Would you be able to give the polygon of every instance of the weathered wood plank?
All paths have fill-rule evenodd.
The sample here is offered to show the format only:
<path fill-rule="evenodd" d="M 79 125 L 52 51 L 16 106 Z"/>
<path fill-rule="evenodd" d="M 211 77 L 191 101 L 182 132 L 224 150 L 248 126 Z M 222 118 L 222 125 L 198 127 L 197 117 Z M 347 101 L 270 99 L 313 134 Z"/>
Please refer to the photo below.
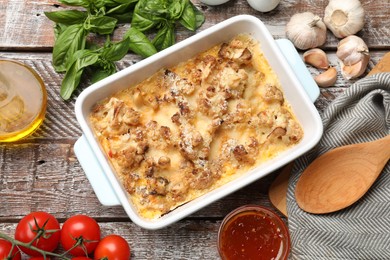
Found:
<path fill-rule="evenodd" d="M 45 11 L 54 11 L 70 9 L 54 0 L 33 1 L 25 0 L 2 0 L 0 7 L 0 50 L 8 49 L 21 50 L 50 50 L 54 42 L 53 29 L 52 31 L 53 24 L 44 14 Z M 310 11 L 323 17 L 324 11 L 327 1 L 313 0 L 294 1 L 290 0 L 282 1 L 276 9 L 268 13 L 264 13 L 258 12 L 251 8 L 245 0 L 232 0 L 225 4 L 220 6 L 208 6 L 202 3 L 198 0 L 192 0 L 200 9 L 204 11 L 206 18 L 206 23 L 199 29 L 202 30 L 233 16 L 241 14 L 248 14 L 256 16 L 262 20 L 275 38 L 285 38 L 285 26 L 293 13 L 299 12 Z M 390 1 L 383 1 L 361 0 L 362 4 L 366 12 L 366 22 L 364 28 L 357 34 L 367 40 L 368 45 L 373 48 L 387 48 L 390 44 L 388 21 L 390 6 Z M 121 39 L 125 31 L 129 28 L 128 24 L 119 26 L 114 35 L 114 40 Z M 337 46 L 338 40 L 328 31 L 328 39 L 325 47 L 330 48 Z M 194 33 L 183 30 L 183 28 L 178 28 L 177 40 L 179 41 L 188 37 Z"/>
<path fill-rule="evenodd" d="M 101 232 L 102 237 L 111 234 L 118 234 L 125 238 L 130 246 L 131 250 L 131 260 L 141 259 L 139 260 L 169 259 L 219 259 L 217 248 L 217 238 L 220 221 L 213 221 L 193 220 L 191 221 L 182 221 L 174 224 L 169 227 L 160 230 L 152 231 L 142 229 L 130 222 L 100 222 Z M 16 227 L 16 223 L 0 223 L 0 232 L 12 236 Z M 62 252 L 61 247 L 56 251 Z M 28 259 L 25 255 L 22 259 Z"/>

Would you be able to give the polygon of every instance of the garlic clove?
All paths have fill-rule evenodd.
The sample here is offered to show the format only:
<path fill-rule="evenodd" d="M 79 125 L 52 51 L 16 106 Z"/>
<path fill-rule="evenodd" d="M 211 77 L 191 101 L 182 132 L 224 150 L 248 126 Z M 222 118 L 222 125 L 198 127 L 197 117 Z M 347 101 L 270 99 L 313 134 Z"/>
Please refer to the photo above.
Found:
<path fill-rule="evenodd" d="M 331 30 L 334 35 L 339 38 L 343 38 L 347 36 L 352 35 L 356 33 L 362 29 L 364 25 L 364 10 L 359 0 L 350 0 L 346 1 L 338 0 L 330 0 L 328 5 L 326 6 L 324 16 L 324 22 L 329 30 Z"/>
<path fill-rule="evenodd" d="M 362 75 L 365 71 L 367 67 L 370 57 L 371 56 L 365 56 L 364 59 L 352 65 L 345 65 L 341 60 L 339 61 L 341 69 L 341 72 L 343 77 L 348 80 L 357 78 Z"/>
<path fill-rule="evenodd" d="M 303 58 L 304 62 L 315 67 L 319 69 L 328 69 L 329 67 L 329 62 L 326 53 L 322 50 L 318 48 L 314 48 L 307 51 L 303 54 Z"/>
<path fill-rule="evenodd" d="M 319 87 L 329 87 L 334 85 L 337 79 L 337 71 L 334 67 L 330 67 L 329 69 L 324 72 L 320 74 L 313 78 Z"/>
<path fill-rule="evenodd" d="M 326 40 L 326 27 L 321 18 L 318 16 L 310 12 L 305 12 L 303 13 L 298 13 L 293 15 L 290 19 L 286 26 L 286 35 L 288 39 L 292 41 L 292 42 L 296 48 L 304 50 L 312 48 L 315 48 L 324 44 Z"/>
<path fill-rule="evenodd" d="M 359 37 L 354 35 L 351 35 L 341 40 L 338 45 L 336 54 L 339 59 L 346 65 L 352 65 L 362 60 L 367 56 L 369 55 L 369 51 L 367 46 L 365 42 Z"/>

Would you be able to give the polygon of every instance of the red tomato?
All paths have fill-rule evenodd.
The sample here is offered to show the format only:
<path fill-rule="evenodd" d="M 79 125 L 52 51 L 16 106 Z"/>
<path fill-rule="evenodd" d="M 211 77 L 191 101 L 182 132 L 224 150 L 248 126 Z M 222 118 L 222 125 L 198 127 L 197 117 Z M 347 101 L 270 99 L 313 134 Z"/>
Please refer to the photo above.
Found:
<path fill-rule="evenodd" d="M 91 258 L 82 256 L 80 256 L 72 258 L 72 260 L 93 260 Z"/>
<path fill-rule="evenodd" d="M 29 260 L 50 260 L 49 256 L 48 258 L 47 256 L 46 259 L 42 256 L 37 256 L 29 258 Z"/>
<path fill-rule="evenodd" d="M 29 243 L 36 237 L 38 233 L 42 234 L 39 239 L 36 239 L 32 245 L 38 248 L 49 252 L 53 252 L 57 247 L 59 242 L 60 236 L 60 226 L 58 221 L 55 217 L 48 213 L 44 212 L 32 212 L 21 219 L 16 228 L 15 233 L 15 239 L 25 243 Z M 39 252 L 23 247 L 19 247 L 22 251 L 31 256 L 42 256 Z"/>
<path fill-rule="evenodd" d="M 71 250 L 68 252 L 75 256 L 85 256 L 93 252 L 100 240 L 100 228 L 97 222 L 92 218 L 88 216 L 84 215 L 76 215 L 71 217 L 65 221 L 62 227 L 61 236 L 61 243 L 63 247 L 66 251 Z M 70 250 L 73 246 L 79 244 L 74 249 Z"/>
<path fill-rule="evenodd" d="M 105 259 L 108 260 L 129 260 L 130 258 L 130 248 L 126 240 L 122 237 L 118 235 L 108 235 L 101 240 L 95 250 L 94 257 L 95 260 Z"/>
<path fill-rule="evenodd" d="M 2 239 L 0 239 L 0 259 L 9 259 L 7 258 L 12 248 L 12 243 L 6 240 Z M 12 260 L 20 260 L 21 258 L 21 254 L 18 248 L 15 246 L 11 254 Z"/>

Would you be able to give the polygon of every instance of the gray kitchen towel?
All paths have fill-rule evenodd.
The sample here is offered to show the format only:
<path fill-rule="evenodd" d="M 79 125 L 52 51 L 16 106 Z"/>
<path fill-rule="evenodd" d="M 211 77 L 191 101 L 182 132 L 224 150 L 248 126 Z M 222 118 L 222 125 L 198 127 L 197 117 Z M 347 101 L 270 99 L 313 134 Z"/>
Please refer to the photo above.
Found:
<path fill-rule="evenodd" d="M 359 80 L 348 88 L 343 94 L 336 98 L 322 114 L 324 129 L 323 136 L 317 146 L 303 156 L 296 160 L 289 183 L 287 199 L 288 222 L 292 243 L 291 259 L 298 259 L 390 259 L 390 163 L 388 163 L 378 179 L 364 197 L 350 207 L 337 212 L 321 215 L 309 214 L 300 209 L 295 200 L 294 192 L 296 184 L 302 171 L 317 157 L 327 151 L 339 146 L 376 140 L 390 134 L 390 73 L 381 73 Z"/>

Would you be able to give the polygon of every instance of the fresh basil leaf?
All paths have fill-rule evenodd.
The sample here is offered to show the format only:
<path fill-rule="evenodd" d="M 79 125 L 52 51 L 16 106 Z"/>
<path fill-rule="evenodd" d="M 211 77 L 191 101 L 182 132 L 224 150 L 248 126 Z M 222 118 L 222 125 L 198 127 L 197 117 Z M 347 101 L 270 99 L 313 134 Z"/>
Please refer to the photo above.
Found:
<path fill-rule="evenodd" d="M 91 77 L 91 82 L 94 83 L 95 83 L 115 73 L 116 73 L 116 67 L 114 63 L 112 62 L 111 61 L 111 66 L 106 66 L 106 68 L 98 67 L 93 66 L 93 73 Z"/>
<path fill-rule="evenodd" d="M 56 23 L 62 23 L 60 24 L 70 25 L 79 23 L 83 23 L 87 17 L 87 13 L 82 11 L 74 10 L 63 10 L 65 11 L 48 12 L 44 12 L 46 16 L 48 18 Z"/>
<path fill-rule="evenodd" d="M 67 62 L 73 55 L 76 51 L 86 48 L 85 47 L 87 32 L 84 28 L 82 24 L 75 24 L 67 27 L 58 37 L 54 45 L 53 50 L 53 66 L 57 72 L 62 72 L 66 71 L 67 66 Z"/>
<path fill-rule="evenodd" d="M 90 3 L 89 7 L 90 11 L 94 14 L 103 14 L 103 16 L 105 12 L 105 8 L 106 2 L 107 0 L 91 0 Z"/>
<path fill-rule="evenodd" d="M 145 31 L 152 28 L 158 24 L 158 22 L 152 20 L 147 17 L 143 16 L 140 14 L 134 11 L 132 19 L 131 24 L 134 28 L 136 28 L 141 31 Z"/>
<path fill-rule="evenodd" d="M 78 58 L 73 60 L 72 64 L 71 64 L 66 73 L 62 82 L 60 93 L 61 97 L 65 100 L 69 99 L 74 91 L 76 89 L 80 82 L 82 74 L 85 68 L 94 64 L 99 60 L 99 54 L 93 51 L 83 49 L 75 53 Z"/>
<path fill-rule="evenodd" d="M 104 47 L 101 55 L 102 59 L 104 59 L 110 61 L 118 61 L 122 59 L 127 53 L 129 49 L 130 40 L 127 36 L 125 39 L 119 42 L 110 44 L 110 46 L 106 47 Z"/>
<path fill-rule="evenodd" d="M 190 2 L 190 4 L 195 12 L 196 22 L 196 29 L 198 29 L 205 21 L 205 17 L 203 13 L 192 4 L 192 2 Z"/>
<path fill-rule="evenodd" d="M 125 34 L 124 37 L 130 38 L 129 39 L 130 43 L 129 44 L 129 49 L 135 53 L 145 58 L 151 56 L 157 52 L 156 48 L 154 46 L 148 38 L 142 32 L 135 28 L 131 27 Z"/>
<path fill-rule="evenodd" d="M 57 40 L 60 34 L 61 34 L 65 31 L 68 26 L 63 24 L 57 24 L 59 23 L 55 24 L 54 29 L 55 40 Z"/>
<path fill-rule="evenodd" d="M 184 10 L 188 0 L 184 1 L 182 0 L 180 1 L 175 1 L 170 4 L 168 8 L 169 14 L 169 18 L 172 20 L 177 20 L 182 16 L 183 10 Z"/>
<path fill-rule="evenodd" d="M 111 34 L 114 30 L 117 23 L 117 19 L 111 17 L 105 16 L 93 16 L 89 19 L 88 19 L 84 25 L 84 28 L 89 31 L 100 34 Z"/>
<path fill-rule="evenodd" d="M 143 4 L 141 5 L 142 9 L 140 9 L 141 12 L 146 13 L 152 16 L 157 16 L 161 17 L 168 18 L 169 12 L 169 5 L 173 3 L 175 1 L 167 0 L 140 0 Z"/>
<path fill-rule="evenodd" d="M 130 12 L 121 14 L 117 14 L 115 13 L 111 14 L 107 14 L 107 16 L 109 16 L 113 18 L 117 19 L 118 22 L 116 23 L 130 23 L 132 19 L 133 13 L 131 10 Z"/>
<path fill-rule="evenodd" d="M 112 0 L 115 2 L 121 4 L 132 3 L 136 3 L 140 1 L 138 0 Z"/>
<path fill-rule="evenodd" d="M 114 0 L 97 0 L 102 2 L 100 3 L 106 7 L 111 7 L 116 6 L 119 4 Z"/>
<path fill-rule="evenodd" d="M 106 14 L 117 13 L 122 13 L 130 11 L 130 10 L 133 11 L 136 3 L 139 1 L 137 0 L 129 0 L 122 3 L 118 3 L 117 1 L 113 1 L 116 3 L 112 5 L 108 4 L 105 5 L 108 7 L 109 7 L 106 13 Z"/>
<path fill-rule="evenodd" d="M 183 12 L 181 17 L 180 18 L 179 22 L 186 28 L 189 30 L 194 31 L 196 30 L 196 16 L 195 11 L 189 1 L 187 1 Z"/>
<path fill-rule="evenodd" d="M 175 43 L 174 24 L 168 23 L 166 23 L 157 33 L 157 34 L 153 40 L 152 42 L 158 51 L 165 49 L 171 46 Z"/>
<path fill-rule="evenodd" d="M 89 0 L 59 0 L 61 3 L 72 6 L 79 6 L 86 7 L 86 8 L 90 6 Z"/>

